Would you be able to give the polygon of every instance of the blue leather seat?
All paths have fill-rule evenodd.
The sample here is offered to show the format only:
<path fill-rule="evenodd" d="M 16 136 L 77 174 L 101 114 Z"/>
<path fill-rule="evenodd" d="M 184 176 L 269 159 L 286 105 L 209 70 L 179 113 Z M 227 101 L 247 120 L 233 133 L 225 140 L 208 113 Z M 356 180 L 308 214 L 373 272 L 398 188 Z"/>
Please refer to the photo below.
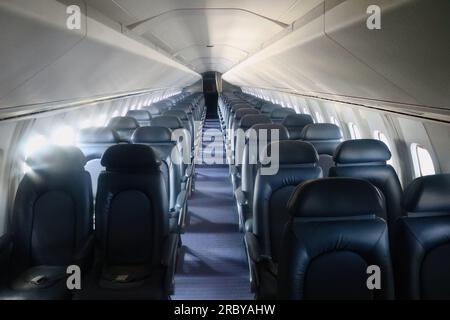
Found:
<path fill-rule="evenodd" d="M 395 238 L 394 263 L 395 261 L 398 297 L 402 299 L 430 299 L 434 300 L 445 299 L 450 299 L 450 180 L 450 173 L 420 177 L 413 181 L 405 190 L 403 198 L 403 207 L 407 215 L 398 219 L 394 234 Z"/>
<path fill-rule="evenodd" d="M 167 185 L 167 189 L 169 196 L 169 208 L 171 212 L 171 218 L 175 219 L 170 227 L 174 230 L 175 226 L 182 228 L 182 224 L 185 220 L 185 214 L 187 214 L 187 191 L 182 188 L 184 182 L 183 171 L 183 167 L 181 155 L 175 141 L 172 141 L 171 130 L 165 127 L 139 127 L 132 136 L 132 142 L 136 144 L 144 144 L 150 146 L 162 162 L 160 167 Z"/>
<path fill-rule="evenodd" d="M 89 174 L 84 170 L 85 158 L 80 150 L 75 147 L 65 147 L 49 146 L 41 149 L 26 160 L 32 171 L 25 174 L 19 185 L 16 195 L 9 239 L 2 239 L 3 247 L 10 246 L 11 250 L 9 257 L 9 270 L 6 275 L 7 281 L 6 286 L 0 289 L 0 299 L 69 299 L 71 295 L 66 286 L 66 270 L 69 265 L 79 265 L 84 273 L 89 264 L 93 246 L 92 235 L 93 220 L 91 184 Z"/>
<path fill-rule="evenodd" d="M 337 125 L 328 123 L 319 123 L 315 124 L 310 124 L 305 126 L 302 131 L 300 135 L 300 139 L 304 141 L 310 142 L 316 149 L 319 155 L 319 163 L 322 169 L 326 178 L 329 174 L 330 168 L 334 165 L 333 156 L 335 151 L 338 146 L 342 141 L 342 133 L 340 129 Z"/>
<path fill-rule="evenodd" d="M 252 227 L 254 189 L 257 170 L 261 160 L 261 156 L 262 152 L 266 146 L 263 142 L 267 136 L 266 143 L 276 142 L 275 135 L 276 131 L 278 134 L 278 140 L 280 141 L 289 139 L 288 133 L 286 128 L 278 124 L 269 123 L 267 124 L 258 124 L 254 125 L 246 131 L 246 136 L 242 159 L 241 182 L 240 187 L 235 190 L 235 196 L 237 203 L 239 216 L 241 217 L 243 226 L 247 231 L 251 231 Z"/>
<path fill-rule="evenodd" d="M 150 120 L 151 122 L 152 117 L 151 113 L 147 110 L 129 110 L 126 115 L 127 117 L 131 117 L 135 119 L 136 119 L 139 124 L 139 126 L 146 126 L 150 125 Z"/>
<path fill-rule="evenodd" d="M 303 300 L 331 299 L 336 300 L 350 299 L 367 300 L 394 299 L 394 282 L 386 221 L 379 217 L 385 215 L 385 206 L 383 194 L 372 184 L 364 180 L 349 178 L 329 178 L 305 182 L 295 190 L 287 206 L 291 217 L 284 230 L 278 267 L 278 294 L 280 299 Z M 369 266 L 377 266 L 380 271 L 380 288 L 370 290 L 367 284 L 370 271 Z"/>
<path fill-rule="evenodd" d="M 340 144 L 336 150 L 334 156 L 335 166 L 330 169 L 330 177 L 350 177 L 359 178 L 367 180 L 373 184 L 384 194 L 386 201 L 386 216 L 382 217 L 387 221 L 389 229 L 392 230 L 395 222 L 403 213 L 401 206 L 402 188 L 394 168 L 386 163 L 391 157 L 390 149 L 382 142 L 374 139 L 361 139 L 357 140 L 349 140 Z"/>
<path fill-rule="evenodd" d="M 322 171 L 318 164 L 318 154 L 312 145 L 306 142 L 286 140 L 269 144 L 270 149 L 278 148 L 278 172 L 274 174 L 266 174 L 261 170 L 270 163 L 263 165 L 259 164 L 256 173 L 253 202 L 253 230 L 245 235 L 249 256 L 252 284 L 258 299 L 277 299 L 276 287 L 277 275 L 273 268 L 278 262 L 278 258 L 282 250 L 281 239 L 285 225 L 289 218 L 287 210 L 287 204 L 293 191 L 297 186 L 305 181 L 322 177 Z M 264 158 L 263 163 L 268 162 Z"/>
<path fill-rule="evenodd" d="M 139 144 L 120 144 L 108 148 L 102 158 L 102 165 L 107 169 L 100 174 L 96 202 L 96 255 L 93 270 L 84 278 L 82 289 L 76 293 L 76 299 L 167 299 L 173 290 L 173 277 L 177 249 L 180 235 L 169 232 L 169 213 L 167 187 L 160 169 L 161 162 L 151 147 Z"/>
<path fill-rule="evenodd" d="M 94 197 L 97 190 L 97 183 L 100 172 L 104 169 L 101 165 L 101 158 L 106 149 L 113 145 L 120 143 L 120 137 L 113 129 L 106 127 L 94 127 L 80 130 L 77 139 L 77 145 L 86 157 L 86 161 L 85 169 L 90 173 Z"/>
<path fill-rule="evenodd" d="M 249 129 L 254 125 L 259 124 L 271 124 L 272 122 L 269 117 L 258 114 L 249 114 L 243 116 L 240 121 L 234 133 L 235 145 L 232 151 L 230 146 L 227 151 L 228 151 L 229 160 L 231 164 L 230 167 L 230 171 L 233 188 L 234 191 L 240 188 L 241 182 L 241 170 L 243 162 L 244 151 L 245 147 L 245 132 Z"/>
<path fill-rule="evenodd" d="M 276 108 L 271 112 L 270 117 L 273 123 L 280 124 L 282 124 L 285 118 L 289 115 L 294 115 L 296 114 L 295 110 L 288 108 Z"/>
<path fill-rule="evenodd" d="M 307 114 L 290 114 L 285 117 L 285 118 L 281 124 L 286 127 L 289 133 L 289 136 L 291 140 L 300 140 L 301 138 L 301 133 L 304 127 L 310 124 L 313 124 L 314 122 L 311 116 Z"/>
<path fill-rule="evenodd" d="M 117 132 L 122 142 L 130 142 L 133 133 L 139 126 L 139 124 L 135 118 L 129 117 L 112 117 L 109 122 L 107 126 Z"/>

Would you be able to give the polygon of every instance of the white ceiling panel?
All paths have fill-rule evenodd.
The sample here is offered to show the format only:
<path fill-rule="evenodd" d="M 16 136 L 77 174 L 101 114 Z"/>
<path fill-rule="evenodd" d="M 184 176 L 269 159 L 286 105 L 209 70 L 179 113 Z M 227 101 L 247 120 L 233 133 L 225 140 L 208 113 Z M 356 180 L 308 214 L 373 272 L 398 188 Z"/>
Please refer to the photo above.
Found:
<path fill-rule="evenodd" d="M 292 8 L 298 7 L 298 3 L 305 1 L 291 0 L 175 0 L 86 0 L 89 4 L 100 10 L 111 18 L 126 26 L 132 31 L 159 46 L 191 67 L 195 66 L 196 70 L 213 70 L 209 68 L 220 66 L 220 70 L 226 71 L 247 57 L 249 53 L 256 50 L 266 41 L 281 31 L 297 18 L 288 14 Z M 200 58 L 210 57 L 210 60 Z"/>

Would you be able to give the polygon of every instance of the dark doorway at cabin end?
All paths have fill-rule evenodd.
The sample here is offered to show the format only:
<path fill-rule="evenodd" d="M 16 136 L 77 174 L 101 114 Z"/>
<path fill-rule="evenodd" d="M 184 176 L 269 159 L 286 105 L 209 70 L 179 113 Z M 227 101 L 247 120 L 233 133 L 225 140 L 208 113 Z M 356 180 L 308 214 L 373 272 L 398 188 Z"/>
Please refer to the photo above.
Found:
<path fill-rule="evenodd" d="M 219 73 L 211 71 L 212 72 L 206 72 L 202 75 L 203 77 L 203 90 L 205 99 L 205 103 L 207 107 L 207 118 L 212 119 L 217 119 L 218 117 L 217 111 L 218 103 L 218 97 L 221 90 L 221 76 Z"/>

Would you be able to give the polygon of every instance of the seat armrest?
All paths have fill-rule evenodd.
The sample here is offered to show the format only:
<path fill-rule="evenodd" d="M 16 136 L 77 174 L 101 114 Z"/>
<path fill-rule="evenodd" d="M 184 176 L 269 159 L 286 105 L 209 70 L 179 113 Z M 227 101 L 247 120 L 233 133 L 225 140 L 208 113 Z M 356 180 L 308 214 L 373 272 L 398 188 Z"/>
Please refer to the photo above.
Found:
<path fill-rule="evenodd" d="M 185 188 L 185 190 L 181 190 L 179 194 L 178 195 L 175 207 L 175 211 L 177 215 L 178 230 L 181 231 L 183 230 L 185 222 L 187 211 L 187 204 L 188 192 Z"/>
<path fill-rule="evenodd" d="M 187 191 L 185 190 L 181 190 L 178 195 L 176 201 L 175 208 L 179 211 L 183 209 L 187 201 Z"/>
<path fill-rule="evenodd" d="M 235 198 L 238 204 L 238 205 L 242 206 L 246 206 L 248 203 L 247 196 L 246 198 L 245 192 L 243 192 L 241 188 L 239 188 L 235 190 Z"/>
<path fill-rule="evenodd" d="M 175 233 L 170 233 L 166 238 L 163 249 L 161 264 L 164 266 L 168 267 L 172 265 L 175 261 L 177 251 L 179 242 L 179 235 Z"/>
<path fill-rule="evenodd" d="M 260 262 L 263 258 L 261 255 L 261 253 L 258 241 L 256 237 L 253 233 L 249 232 L 245 232 L 245 241 L 247 248 L 248 253 L 250 258 L 256 263 Z"/>
<path fill-rule="evenodd" d="M 188 180 L 193 174 L 194 168 L 192 164 L 190 166 L 189 164 L 185 171 L 185 176 Z"/>

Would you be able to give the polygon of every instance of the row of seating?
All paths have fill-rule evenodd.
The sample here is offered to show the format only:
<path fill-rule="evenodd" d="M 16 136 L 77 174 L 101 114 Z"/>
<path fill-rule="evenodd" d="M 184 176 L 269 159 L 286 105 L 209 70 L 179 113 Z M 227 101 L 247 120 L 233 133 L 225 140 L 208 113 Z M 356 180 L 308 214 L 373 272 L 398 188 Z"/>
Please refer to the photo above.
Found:
<path fill-rule="evenodd" d="M 254 185 L 258 160 L 259 156 L 263 150 L 258 150 L 261 142 L 259 132 L 263 130 L 276 130 L 278 134 L 277 140 L 300 140 L 307 141 L 314 145 L 319 154 L 320 167 L 326 176 L 333 163 L 332 158 L 335 150 L 342 140 L 341 130 L 335 124 L 314 124 L 310 115 L 296 114 L 294 110 L 267 103 L 251 104 L 242 100 L 234 104 L 226 94 L 220 104 L 219 111 L 223 130 L 227 138 L 227 147 L 231 178 L 236 197 L 241 229 L 251 230 L 252 220 Z M 253 154 L 249 154 L 252 144 L 256 146 Z M 272 139 L 269 133 L 268 142 Z"/>
<path fill-rule="evenodd" d="M 244 237 L 248 255 L 252 287 L 258 299 L 286 298 L 291 299 L 391 299 L 395 297 L 410 299 L 450 298 L 450 281 L 438 282 L 437 277 L 448 280 L 449 254 L 449 224 L 450 202 L 447 195 L 450 190 L 450 175 L 424 177 L 413 182 L 404 193 L 394 169 L 386 163 L 392 157 L 389 150 L 382 141 L 367 139 L 341 141 L 339 128 L 331 124 L 307 124 L 293 139 L 285 126 L 272 123 L 270 117 L 255 113 L 243 116 L 239 122 L 234 121 L 241 112 L 233 106 L 247 104 L 245 109 L 260 110 L 264 103 L 251 103 L 255 98 L 244 100 L 239 96 L 222 95 L 219 107 L 219 114 L 229 141 L 239 136 L 232 131 L 239 127 L 245 129 L 244 152 L 234 154 L 243 158 L 241 168 L 231 163 L 231 175 L 235 182 L 235 196 L 241 223 L 246 232 Z M 247 149 L 251 139 L 259 139 L 259 130 L 263 129 L 279 129 L 279 141 L 269 141 L 268 150 L 278 150 L 279 171 L 274 175 L 264 175 L 261 170 L 268 165 L 269 158 L 258 158 L 260 149 L 252 155 Z M 381 270 L 381 289 L 373 291 L 366 286 L 367 268 L 376 264 Z M 292 123 L 290 119 L 301 116 L 288 113 L 281 123 Z M 323 178 L 324 168 L 329 168 L 329 178 Z M 328 157 L 327 162 L 320 160 L 320 152 Z M 240 177 L 240 184 L 232 175 Z M 250 128 L 257 134 L 252 137 Z"/>
<path fill-rule="evenodd" d="M 180 209 L 171 202 L 172 189 L 181 187 L 181 181 L 173 177 L 167 180 L 167 172 L 163 164 L 168 158 L 165 148 L 175 150 L 177 143 L 172 141 L 172 133 L 168 127 L 148 126 L 137 127 L 125 144 L 118 133 L 111 128 L 116 120 L 106 128 L 94 128 L 83 130 L 80 134 L 80 147 L 47 146 L 30 155 L 26 161 L 32 171 L 25 174 L 17 190 L 9 233 L 0 239 L 0 256 L 2 275 L 0 285 L 0 299 L 168 299 L 174 288 L 174 275 L 180 243 L 180 215 L 174 209 Z M 193 101 L 191 111 L 199 112 L 201 122 L 205 113 L 204 102 L 200 95 L 173 97 L 173 107 L 188 101 Z M 66 282 L 68 278 L 67 268 L 72 265 L 79 267 L 81 271 L 81 290 L 70 291 Z M 87 161 L 97 158 L 102 169 L 97 178 L 97 192 L 93 197 L 91 176 L 88 171 Z M 174 163 L 167 165 L 174 167 Z"/>

